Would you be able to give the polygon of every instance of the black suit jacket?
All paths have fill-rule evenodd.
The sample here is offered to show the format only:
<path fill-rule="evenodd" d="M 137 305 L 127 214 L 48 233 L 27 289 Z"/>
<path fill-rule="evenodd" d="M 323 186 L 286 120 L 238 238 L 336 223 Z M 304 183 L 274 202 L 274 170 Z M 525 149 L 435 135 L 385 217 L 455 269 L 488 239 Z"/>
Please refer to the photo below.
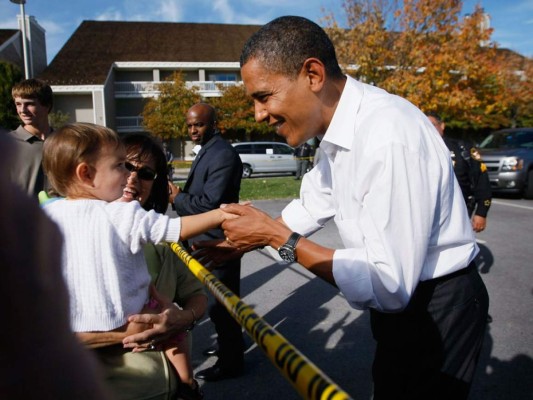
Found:
<path fill-rule="evenodd" d="M 175 197 L 174 203 L 177 214 L 181 216 L 194 215 L 215 209 L 224 203 L 234 203 L 239 201 L 240 184 L 242 176 L 242 162 L 236 150 L 218 134 L 212 137 L 200 150 L 193 163 L 187 180 L 182 192 Z M 224 238 L 223 230 L 215 229 L 191 239 L 190 243 L 196 241 Z"/>

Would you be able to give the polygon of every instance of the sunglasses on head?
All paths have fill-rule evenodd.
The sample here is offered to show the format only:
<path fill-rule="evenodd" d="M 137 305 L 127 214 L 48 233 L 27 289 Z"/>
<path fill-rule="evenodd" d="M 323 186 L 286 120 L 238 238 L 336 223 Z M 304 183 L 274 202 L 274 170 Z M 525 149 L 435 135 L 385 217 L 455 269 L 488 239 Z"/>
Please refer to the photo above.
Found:
<path fill-rule="evenodd" d="M 148 167 L 147 166 L 137 167 L 132 164 L 128 162 L 125 162 L 125 167 L 128 171 L 137 173 L 137 177 L 142 180 L 151 181 L 157 178 L 157 174 L 155 171 Z"/>

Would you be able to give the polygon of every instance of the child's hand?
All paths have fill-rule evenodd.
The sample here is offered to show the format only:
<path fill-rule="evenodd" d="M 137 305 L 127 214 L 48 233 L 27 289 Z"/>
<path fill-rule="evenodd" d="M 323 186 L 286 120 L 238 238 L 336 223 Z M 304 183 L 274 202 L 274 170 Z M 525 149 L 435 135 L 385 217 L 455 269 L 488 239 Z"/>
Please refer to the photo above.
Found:
<path fill-rule="evenodd" d="M 220 209 L 222 212 L 223 217 L 223 221 L 228 220 L 234 219 L 239 217 L 239 214 L 226 212 L 225 208 L 226 208 L 232 205 L 233 204 L 221 204 Z M 251 201 L 244 201 L 240 203 L 238 204 L 240 205 L 253 207 Z"/>
<path fill-rule="evenodd" d="M 221 209 L 220 210 L 222 217 L 222 222 L 228 220 L 238 218 L 239 216 L 238 214 L 234 214 L 225 212 Z"/>

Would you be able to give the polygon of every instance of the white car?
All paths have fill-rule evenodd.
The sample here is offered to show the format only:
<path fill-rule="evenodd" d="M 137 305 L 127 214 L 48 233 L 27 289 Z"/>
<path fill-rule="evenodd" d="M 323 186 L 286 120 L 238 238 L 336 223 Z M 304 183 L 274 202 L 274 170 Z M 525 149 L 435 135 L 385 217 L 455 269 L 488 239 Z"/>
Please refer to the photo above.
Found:
<path fill-rule="evenodd" d="M 273 142 L 241 142 L 232 144 L 240 156 L 243 164 L 243 178 L 248 178 L 254 173 L 290 173 L 295 174 L 297 169 L 297 164 L 294 155 L 294 149 L 285 143 Z"/>

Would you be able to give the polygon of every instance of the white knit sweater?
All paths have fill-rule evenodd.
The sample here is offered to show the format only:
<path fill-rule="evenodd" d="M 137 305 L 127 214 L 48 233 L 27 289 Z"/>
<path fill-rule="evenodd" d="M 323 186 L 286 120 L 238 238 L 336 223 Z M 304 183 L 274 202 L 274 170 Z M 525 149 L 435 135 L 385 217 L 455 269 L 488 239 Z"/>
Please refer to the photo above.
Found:
<path fill-rule="evenodd" d="M 108 331 L 125 324 L 127 316 L 140 312 L 147 299 L 150 279 L 142 248 L 146 242 L 178 241 L 181 228 L 181 218 L 171 219 L 167 216 L 152 211 L 146 212 L 136 200 L 129 203 L 82 199 L 80 200 L 57 200 L 45 206 L 44 210 L 60 227 L 64 238 L 62 270 L 70 294 L 70 306 L 71 326 L 74 332 L 99 331 Z"/>

